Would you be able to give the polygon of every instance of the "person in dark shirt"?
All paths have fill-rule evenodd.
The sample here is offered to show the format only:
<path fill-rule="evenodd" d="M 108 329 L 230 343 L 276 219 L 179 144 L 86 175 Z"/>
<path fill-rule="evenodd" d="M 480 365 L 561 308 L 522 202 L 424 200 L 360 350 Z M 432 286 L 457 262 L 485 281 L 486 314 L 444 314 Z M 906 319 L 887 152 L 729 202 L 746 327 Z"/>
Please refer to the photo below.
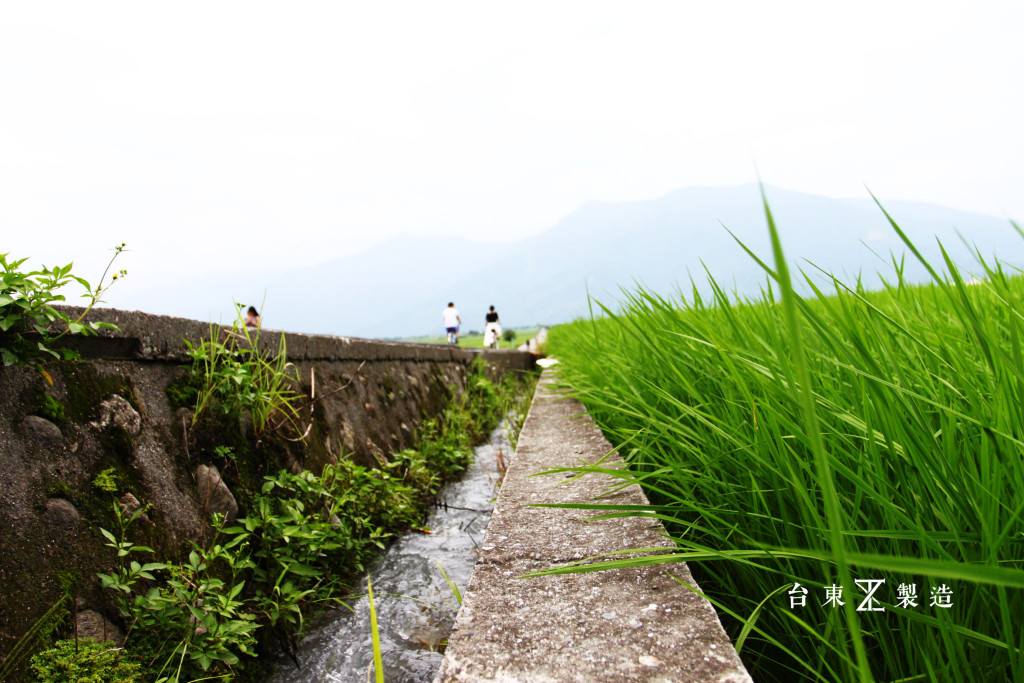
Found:
<path fill-rule="evenodd" d="M 501 331 L 500 318 L 493 305 L 491 305 L 490 309 L 485 318 L 486 323 L 484 339 L 484 347 L 498 348 L 498 343 L 500 339 Z"/>

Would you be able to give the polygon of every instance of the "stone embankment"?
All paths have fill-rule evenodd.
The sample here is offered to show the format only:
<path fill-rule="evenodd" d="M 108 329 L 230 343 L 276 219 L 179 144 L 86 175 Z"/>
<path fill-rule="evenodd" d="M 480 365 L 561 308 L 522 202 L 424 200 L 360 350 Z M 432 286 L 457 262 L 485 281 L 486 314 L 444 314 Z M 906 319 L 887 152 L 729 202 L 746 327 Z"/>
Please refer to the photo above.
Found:
<path fill-rule="evenodd" d="M 590 474 L 577 479 L 572 473 L 532 476 L 551 470 L 602 461 L 610 469 L 622 463 L 603 436 L 578 402 L 556 395 L 549 370 L 542 379 L 496 503 L 481 550 L 437 679 L 440 683 L 653 681 L 747 683 L 751 680 L 709 602 L 675 580 L 699 590 L 685 564 L 677 563 L 608 571 L 523 578 L 525 574 L 565 563 L 630 548 L 672 547 L 660 522 L 649 518 L 616 518 L 593 520 L 593 510 L 534 507 L 546 503 L 647 504 L 646 497 L 638 486 L 608 490 L 622 480 Z"/>
<path fill-rule="evenodd" d="M 344 454 L 370 467 L 389 453 L 413 446 L 419 426 L 444 409 L 450 397 L 463 389 L 470 363 L 480 356 L 497 371 L 528 369 L 534 360 L 528 353 L 287 333 L 285 342 L 304 394 L 316 401 L 303 403 L 308 432 L 307 445 L 278 441 L 274 447 L 253 435 L 253 425 L 242 420 L 227 425 L 221 443 L 251 449 L 235 461 L 211 458 L 212 444 L 189 444 L 190 410 L 173 396 L 190 363 L 186 341 L 196 344 L 221 328 L 195 321 L 108 309 L 91 312 L 90 319 L 116 323 L 121 330 L 94 337 L 71 337 L 66 344 L 78 350 L 84 360 L 46 365 L 52 385 L 36 369 L 0 366 L 0 656 L 69 588 L 78 594 L 78 616 L 103 631 L 114 627 L 102 615 L 107 603 L 95 575 L 109 571 L 116 561 L 97 529 L 110 527 L 114 500 L 129 514 L 148 506 L 136 527 L 161 558 L 174 558 L 187 549 L 189 540 L 200 541 L 209 512 L 237 513 L 235 481 L 258 482 L 266 471 L 278 466 L 316 470 Z M 258 344 L 270 352 L 278 351 L 282 333 L 263 330 Z"/>

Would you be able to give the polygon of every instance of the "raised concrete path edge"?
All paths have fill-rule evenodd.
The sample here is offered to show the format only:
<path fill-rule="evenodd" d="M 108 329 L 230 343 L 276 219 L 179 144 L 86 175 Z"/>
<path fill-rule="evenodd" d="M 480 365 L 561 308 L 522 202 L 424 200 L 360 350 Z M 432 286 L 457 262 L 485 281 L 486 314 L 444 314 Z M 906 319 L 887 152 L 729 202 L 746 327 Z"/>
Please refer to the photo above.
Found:
<path fill-rule="evenodd" d="M 578 401 L 559 395 L 552 370 L 546 370 L 541 378 L 514 457 L 504 479 L 476 565 L 435 683 L 463 682 L 662 681 L 736 683 L 752 681 L 709 602 L 671 578 L 675 577 L 699 590 L 684 562 L 586 573 L 523 578 L 524 574 L 596 555 L 633 548 L 674 547 L 659 520 L 635 517 L 592 520 L 593 510 L 534 507 L 540 503 L 648 504 L 643 491 L 635 484 L 607 495 L 610 485 L 621 482 L 607 475 L 535 474 L 597 461 L 613 449 Z M 622 466 L 617 452 L 605 459 L 605 467 Z"/>

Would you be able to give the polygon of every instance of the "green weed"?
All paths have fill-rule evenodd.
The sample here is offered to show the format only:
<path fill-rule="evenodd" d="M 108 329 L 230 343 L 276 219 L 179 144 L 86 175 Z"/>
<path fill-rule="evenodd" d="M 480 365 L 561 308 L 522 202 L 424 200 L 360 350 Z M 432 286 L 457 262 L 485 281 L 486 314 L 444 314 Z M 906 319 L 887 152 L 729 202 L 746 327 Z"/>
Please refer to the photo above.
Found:
<path fill-rule="evenodd" d="M 193 361 L 192 372 L 198 383 L 194 413 L 196 421 L 200 420 L 208 410 L 230 415 L 247 415 L 251 418 L 257 437 L 288 424 L 300 441 L 306 434 L 299 426 L 301 421 L 298 405 L 301 396 L 293 390 L 300 383 L 295 368 L 287 359 L 285 334 L 280 335 L 277 355 L 261 351 L 259 347 L 260 329 L 253 330 L 245 325 L 240 314 L 230 330 L 211 324 L 209 337 L 194 345 L 187 340 L 188 352 Z"/>

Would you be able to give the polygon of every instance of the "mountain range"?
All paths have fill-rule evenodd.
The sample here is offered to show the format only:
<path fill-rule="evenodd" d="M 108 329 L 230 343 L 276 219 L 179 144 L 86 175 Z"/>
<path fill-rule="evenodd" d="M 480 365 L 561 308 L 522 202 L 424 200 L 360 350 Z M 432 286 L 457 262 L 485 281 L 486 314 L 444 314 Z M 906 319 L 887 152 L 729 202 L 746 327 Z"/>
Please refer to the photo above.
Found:
<path fill-rule="evenodd" d="M 736 238 L 770 264 L 771 246 L 759 186 L 752 184 L 733 187 L 685 188 L 646 202 L 589 202 L 542 233 L 511 243 L 488 243 L 453 237 L 392 239 L 365 252 L 297 270 L 251 274 L 219 284 L 208 281 L 176 292 L 173 301 L 148 300 L 144 310 L 199 318 L 187 305 L 190 300 L 209 301 L 212 289 L 228 288 L 227 300 L 241 292 L 266 292 L 264 324 L 273 329 L 364 337 L 406 337 L 441 333 L 441 310 L 452 300 L 461 311 L 464 329 L 482 329 L 487 306 L 495 305 L 506 327 L 563 322 L 588 314 L 588 295 L 614 308 L 622 292 L 638 283 L 660 293 L 708 291 L 707 273 L 712 274 L 720 286 L 741 296 L 757 296 L 765 284 L 765 273 L 738 244 Z M 892 280 L 891 253 L 898 257 L 907 251 L 880 208 L 870 199 L 836 199 L 771 187 L 764 188 L 787 255 L 793 265 L 815 274 L 812 264 L 851 282 L 861 275 L 866 286 L 878 286 L 878 273 Z M 970 271 L 980 270 L 971 249 L 976 248 L 987 258 L 995 254 L 1005 263 L 1024 266 L 1024 241 L 1007 220 L 923 203 L 892 201 L 883 206 L 934 266 L 942 263 L 938 239 L 958 264 Z M 908 254 L 904 274 L 910 281 L 924 281 L 928 273 Z"/>

